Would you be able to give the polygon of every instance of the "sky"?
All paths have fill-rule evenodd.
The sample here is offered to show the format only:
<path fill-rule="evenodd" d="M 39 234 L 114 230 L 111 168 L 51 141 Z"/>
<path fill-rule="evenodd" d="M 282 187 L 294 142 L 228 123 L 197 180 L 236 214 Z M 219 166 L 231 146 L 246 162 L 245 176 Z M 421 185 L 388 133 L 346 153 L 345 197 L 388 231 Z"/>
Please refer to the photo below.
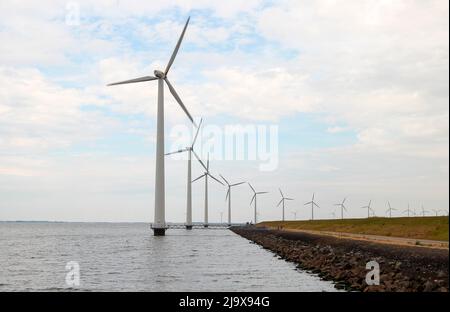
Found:
<path fill-rule="evenodd" d="M 188 16 L 191 20 L 182 45 L 170 73 L 170 80 L 197 122 L 203 117 L 203 126 L 196 148 L 205 162 L 208 149 L 211 153 L 211 173 L 216 176 L 222 174 L 231 182 L 249 181 L 257 190 L 270 192 L 258 198 L 259 221 L 281 219 L 279 188 L 295 201 L 286 203 L 286 218 L 310 218 L 310 208 L 304 205 L 314 193 L 319 207 L 315 212 L 316 218 L 330 218 L 339 212 L 334 205 L 347 196 L 347 217 L 364 217 L 367 210 L 361 209 L 370 199 L 377 216 L 384 216 L 389 201 L 399 217 L 409 204 L 412 209 L 441 210 L 438 214 L 447 214 L 449 206 L 449 3 L 441 0 L 278 0 L 216 1 L 202 0 L 106 1 L 0 1 L 0 184 L 0 220 L 151 222 L 153 218 L 157 88 L 154 82 L 106 88 L 107 83 L 149 75 L 156 69 L 164 69 Z M 226 137 L 229 127 L 258 130 L 258 145 L 264 136 L 269 138 L 271 165 L 266 167 L 259 151 L 256 159 L 223 156 L 232 145 L 225 143 L 223 152 L 212 153 L 206 146 Z M 185 218 L 187 158 L 166 157 L 166 221 L 183 222 Z M 179 148 L 180 135 L 189 143 L 193 130 L 184 113 L 165 88 L 166 152 Z M 244 184 L 232 189 L 233 222 L 252 221 L 251 188 Z M 225 187 L 210 180 L 210 221 L 220 221 L 220 212 L 226 219 Z M 194 182 L 193 187 L 193 221 L 203 220 L 203 182 Z M 203 173 L 199 163 L 193 162 L 193 178 Z"/>

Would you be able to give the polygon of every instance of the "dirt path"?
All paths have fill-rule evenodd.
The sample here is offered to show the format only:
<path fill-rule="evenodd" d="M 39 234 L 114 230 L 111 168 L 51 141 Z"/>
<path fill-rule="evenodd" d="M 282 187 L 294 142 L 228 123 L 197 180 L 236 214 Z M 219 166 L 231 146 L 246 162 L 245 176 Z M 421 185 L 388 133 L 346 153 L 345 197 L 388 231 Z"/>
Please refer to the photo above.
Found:
<path fill-rule="evenodd" d="M 386 244 L 390 244 L 404 246 L 412 246 L 430 248 L 449 249 L 449 241 L 440 241 L 419 239 L 384 236 L 376 235 L 360 234 L 346 233 L 326 231 L 302 230 L 296 229 L 283 229 L 283 231 L 308 233 L 312 234 L 332 236 L 337 238 L 352 239 L 356 240 L 369 241 Z"/>

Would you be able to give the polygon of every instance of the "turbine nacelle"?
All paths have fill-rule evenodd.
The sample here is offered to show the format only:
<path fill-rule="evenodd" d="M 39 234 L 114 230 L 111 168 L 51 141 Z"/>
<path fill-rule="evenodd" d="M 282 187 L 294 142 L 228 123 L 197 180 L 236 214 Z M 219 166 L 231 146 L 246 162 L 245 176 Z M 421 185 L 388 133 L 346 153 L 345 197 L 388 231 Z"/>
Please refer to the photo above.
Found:
<path fill-rule="evenodd" d="M 157 78 L 161 79 L 165 79 L 166 78 L 166 74 L 163 72 L 159 70 L 154 70 L 154 74 Z"/>

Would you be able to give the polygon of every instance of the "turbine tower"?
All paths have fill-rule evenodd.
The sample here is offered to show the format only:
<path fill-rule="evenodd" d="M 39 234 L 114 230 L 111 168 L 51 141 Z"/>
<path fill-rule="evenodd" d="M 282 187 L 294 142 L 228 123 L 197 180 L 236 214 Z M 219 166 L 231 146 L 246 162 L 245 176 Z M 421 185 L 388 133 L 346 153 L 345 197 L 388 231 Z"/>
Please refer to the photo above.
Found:
<path fill-rule="evenodd" d="M 291 198 L 284 197 L 284 195 L 281 190 L 280 188 L 279 190 L 280 194 L 282 198 L 278 204 L 277 203 L 277 207 L 279 207 L 281 203 L 282 205 L 282 221 L 285 221 L 285 200 L 295 200 Z"/>
<path fill-rule="evenodd" d="M 374 214 L 374 210 L 371 207 L 371 200 L 370 200 L 367 206 L 364 206 L 360 208 L 363 209 L 367 209 L 367 218 L 370 218 L 370 212 L 371 210 Z"/>
<path fill-rule="evenodd" d="M 312 198 L 312 200 L 311 201 L 304 204 L 305 205 L 311 204 L 311 208 L 312 216 L 311 220 L 314 220 L 314 206 L 316 206 L 318 208 L 320 208 L 318 204 L 317 206 L 317 203 L 316 204 L 314 200 L 315 198 L 315 193 L 313 193 Z"/>
<path fill-rule="evenodd" d="M 246 182 L 242 182 L 231 184 L 220 174 L 219 174 L 222 179 L 224 180 L 228 187 L 228 189 L 226 195 L 226 199 L 224 200 L 228 200 L 228 225 L 231 226 L 231 188 L 245 183 Z"/>
<path fill-rule="evenodd" d="M 157 133 L 156 156 L 155 185 L 155 207 L 154 222 L 152 226 L 155 236 L 164 236 L 167 228 L 165 218 L 165 189 L 164 146 L 164 82 L 166 83 L 171 93 L 180 106 L 194 125 L 196 125 L 191 115 L 168 79 L 168 74 L 177 54 L 186 31 L 190 18 L 189 16 L 184 27 L 182 32 L 164 72 L 160 70 L 154 70 L 154 76 L 147 76 L 129 80 L 108 84 L 110 86 L 124 84 L 144 82 L 158 80 L 158 93 L 157 116 Z"/>
<path fill-rule="evenodd" d="M 347 210 L 344 204 L 344 203 L 346 200 L 346 198 L 344 198 L 342 202 L 337 204 L 335 204 L 335 206 L 339 206 L 341 210 L 341 219 L 344 219 L 343 214 L 344 209 L 347 213 Z"/>
<path fill-rule="evenodd" d="M 252 185 L 249 182 L 248 184 L 252 190 L 254 194 L 251 200 L 250 205 L 254 202 L 254 223 L 256 226 L 257 222 L 257 195 L 263 194 L 267 194 L 269 192 L 256 192 Z"/>
<path fill-rule="evenodd" d="M 203 162 L 198 158 L 197 158 L 205 170 L 205 172 L 200 176 L 192 181 L 193 182 L 194 182 L 202 178 L 205 178 L 205 191 L 204 210 L 204 227 L 208 227 L 209 223 L 208 218 L 208 177 L 210 177 L 214 180 L 223 185 L 224 184 L 212 175 L 210 174 L 209 167 L 209 155 L 208 153 L 207 165 L 205 166 Z"/>
<path fill-rule="evenodd" d="M 425 214 L 430 212 L 425 210 L 423 205 L 421 205 L 422 211 L 422 216 L 425 217 Z"/>
<path fill-rule="evenodd" d="M 394 210 L 398 210 L 396 209 L 391 207 L 391 205 L 389 201 L 387 203 L 389 208 L 386 210 L 386 213 L 389 213 L 389 218 L 392 218 L 392 211 Z"/>
<path fill-rule="evenodd" d="M 191 175 L 192 169 L 192 153 L 197 158 L 200 163 L 202 163 L 200 159 L 194 150 L 194 146 L 197 139 L 202 122 L 202 119 L 201 119 L 195 135 L 191 145 L 183 149 L 173 152 L 164 154 L 167 156 L 180 153 L 187 152 L 188 153 L 187 180 L 187 197 L 186 220 L 186 229 L 192 229 L 192 173 Z"/>

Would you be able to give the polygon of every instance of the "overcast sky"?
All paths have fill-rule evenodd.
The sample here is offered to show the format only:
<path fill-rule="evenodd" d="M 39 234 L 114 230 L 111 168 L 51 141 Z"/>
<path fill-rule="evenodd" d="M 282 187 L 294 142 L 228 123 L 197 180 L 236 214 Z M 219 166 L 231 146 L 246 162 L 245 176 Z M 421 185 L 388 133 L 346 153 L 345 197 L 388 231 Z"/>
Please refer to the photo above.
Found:
<path fill-rule="evenodd" d="M 418 211 L 423 203 L 426 210 L 438 209 L 448 211 L 449 203 L 449 8 L 446 0 L 312 0 L 144 1 L 0 1 L 0 181 L 0 220 L 131 221 L 152 222 L 154 206 L 154 170 L 156 106 L 156 82 L 107 88 L 106 83 L 153 74 L 153 69 L 164 69 L 188 15 L 192 18 L 182 46 L 171 71 L 171 81 L 195 118 L 203 117 L 205 126 L 257 125 L 278 127 L 278 166 L 273 171 L 260 171 L 260 161 L 211 160 L 212 173 L 221 173 L 233 182 L 250 181 L 258 190 L 271 192 L 259 198 L 260 219 L 280 219 L 278 186 L 294 201 L 287 203 L 287 218 L 297 209 L 299 218 L 310 218 L 310 209 L 304 205 L 315 191 L 318 204 L 317 217 L 330 218 L 336 203 L 347 197 L 348 216 L 365 217 L 366 211 L 360 208 L 371 199 L 377 215 L 384 216 L 388 199 L 398 215 L 410 205 Z M 166 158 L 166 213 L 168 221 L 184 221 L 185 214 L 186 160 Z M 190 123 L 166 89 L 166 149 L 170 151 L 175 139 L 173 128 Z M 245 185 L 233 189 L 233 221 L 249 221 L 252 217 L 250 188 Z M 210 221 L 219 221 L 221 211 L 226 211 L 225 188 L 210 182 Z M 203 183 L 196 183 L 193 190 L 194 220 L 202 220 Z M 194 164 L 194 178 L 203 172 Z"/>

